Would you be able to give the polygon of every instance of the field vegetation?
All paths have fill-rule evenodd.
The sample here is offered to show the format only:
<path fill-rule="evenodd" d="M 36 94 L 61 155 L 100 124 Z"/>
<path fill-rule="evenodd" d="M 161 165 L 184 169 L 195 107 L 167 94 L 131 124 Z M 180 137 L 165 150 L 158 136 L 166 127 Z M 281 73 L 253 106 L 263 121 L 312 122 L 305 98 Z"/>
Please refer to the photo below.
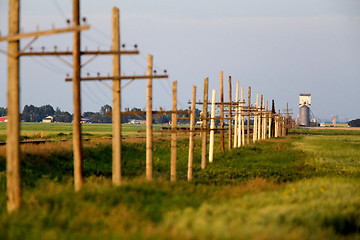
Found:
<path fill-rule="evenodd" d="M 360 233 L 360 131 L 356 134 L 350 131 L 335 130 L 332 134 L 325 134 L 320 131 L 302 134 L 296 129 L 287 137 L 262 141 L 223 153 L 220 152 L 219 144 L 216 143 L 214 161 L 204 170 L 200 169 L 201 147 L 199 137 L 195 142 L 194 169 L 194 182 L 186 182 L 188 146 L 188 139 L 184 136 L 178 142 L 178 182 L 170 183 L 170 142 L 168 137 L 158 138 L 154 144 L 154 181 L 148 183 L 145 179 L 145 139 L 135 137 L 138 126 L 124 130 L 125 135 L 129 132 L 123 144 L 122 153 L 122 167 L 123 183 L 119 188 L 111 185 L 111 140 L 100 136 L 111 136 L 111 125 L 101 124 L 92 132 L 84 127 L 84 131 L 100 137 L 84 142 L 84 173 L 86 181 L 85 187 L 78 193 L 73 192 L 73 180 L 72 143 L 59 141 L 36 145 L 22 145 L 22 168 L 23 204 L 20 210 L 8 216 L 6 210 L 5 146 L 0 146 L 0 239 L 268 239 L 360 239 Z M 58 127 L 53 134 L 68 133 L 64 124 L 64 128 Z M 51 134 L 51 130 L 39 125 L 44 132 Z M 35 132 L 40 130 L 31 128 L 23 131 Z"/>

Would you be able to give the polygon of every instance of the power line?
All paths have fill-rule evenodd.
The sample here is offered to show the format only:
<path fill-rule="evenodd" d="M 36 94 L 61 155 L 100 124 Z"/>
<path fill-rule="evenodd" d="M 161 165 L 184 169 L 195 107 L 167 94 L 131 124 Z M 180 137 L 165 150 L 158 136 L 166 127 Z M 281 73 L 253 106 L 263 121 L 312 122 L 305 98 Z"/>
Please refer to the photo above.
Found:
<path fill-rule="evenodd" d="M 57 0 L 53 0 L 53 3 L 58 12 L 64 19 L 66 21 L 67 18 L 66 15 L 58 3 Z"/>
<path fill-rule="evenodd" d="M 34 61 L 45 68 L 51 71 L 60 75 L 60 74 L 63 75 L 64 75 L 64 72 L 57 70 L 59 69 L 54 68 L 39 61 L 35 58 L 33 58 Z"/>
<path fill-rule="evenodd" d="M 92 29 L 93 29 L 99 33 L 100 33 L 100 37 L 101 36 L 108 40 L 109 39 L 111 39 L 111 36 L 103 32 L 95 26 L 93 25 L 92 24 Z"/>
<path fill-rule="evenodd" d="M 107 47 L 110 45 L 108 44 L 103 43 L 105 42 L 101 42 L 91 37 L 87 34 L 86 33 L 82 33 L 82 34 L 85 38 L 86 39 L 96 44 L 98 44 L 104 47 L 106 46 Z"/>

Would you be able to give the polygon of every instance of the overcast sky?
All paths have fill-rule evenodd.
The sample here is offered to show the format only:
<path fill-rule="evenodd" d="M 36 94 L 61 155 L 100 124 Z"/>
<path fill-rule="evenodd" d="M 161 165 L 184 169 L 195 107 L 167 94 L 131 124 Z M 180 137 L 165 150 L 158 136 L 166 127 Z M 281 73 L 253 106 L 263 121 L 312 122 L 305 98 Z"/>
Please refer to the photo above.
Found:
<path fill-rule="evenodd" d="M 95 49 L 111 49 L 111 10 L 114 5 L 121 9 L 121 42 L 126 44 L 126 49 L 132 49 L 135 43 L 139 45 L 140 56 L 121 56 L 123 74 L 142 74 L 146 72 L 146 54 L 154 54 L 154 65 L 159 73 L 167 68 L 170 78 L 166 80 L 154 80 L 154 107 L 171 108 L 171 82 L 177 80 L 179 107 L 188 107 L 187 102 L 191 97 L 191 85 L 197 85 L 197 100 L 202 98 L 204 78 L 209 77 L 209 92 L 213 89 L 219 90 L 219 72 L 224 71 L 225 93 L 228 92 L 228 75 L 232 76 L 234 97 L 236 80 L 245 88 L 252 87 L 253 103 L 257 92 L 264 95 L 266 100 L 275 99 L 277 109 L 283 110 L 288 102 L 296 117 L 298 113 L 298 101 L 300 93 L 312 93 L 312 111 L 316 117 L 330 119 L 332 115 L 353 118 L 360 118 L 360 93 L 360 0 L 226 0 L 220 1 L 206 0 L 136 0 L 82 0 L 81 5 L 81 15 L 87 17 L 91 30 L 82 32 L 82 48 Z M 56 57 L 21 57 L 21 111 L 25 104 L 33 104 L 39 106 L 47 104 L 72 112 L 72 84 L 64 81 L 67 73 L 72 74 L 72 68 Z M 40 30 L 50 29 L 53 25 L 58 28 L 66 26 L 65 19 L 71 17 L 71 0 L 22 0 L 21 5 L 21 26 L 25 32 L 35 31 L 37 24 Z M 111 82 L 82 82 L 82 111 L 98 111 L 103 104 L 111 104 Z M 137 80 L 123 90 L 123 107 L 137 107 L 144 108 L 146 104 L 146 80 Z M 72 34 L 62 34 L 39 38 L 33 45 L 34 50 L 40 50 L 43 45 L 50 51 L 55 44 L 61 51 L 72 45 Z M 99 72 L 104 76 L 111 72 L 111 56 L 97 58 L 83 68 L 82 74 L 94 76 Z M 0 106 L 6 106 L 7 72 L 6 55 L 0 54 Z M 0 28 L 2 35 L 7 35 L 8 17 L 8 0 L 0 0 Z M 0 42 L 0 49 L 7 50 L 7 44 Z M 21 45 L 25 46 L 29 40 L 22 40 Z M 90 58 L 83 56 L 83 62 Z M 65 58 L 71 62 L 71 57 Z"/>

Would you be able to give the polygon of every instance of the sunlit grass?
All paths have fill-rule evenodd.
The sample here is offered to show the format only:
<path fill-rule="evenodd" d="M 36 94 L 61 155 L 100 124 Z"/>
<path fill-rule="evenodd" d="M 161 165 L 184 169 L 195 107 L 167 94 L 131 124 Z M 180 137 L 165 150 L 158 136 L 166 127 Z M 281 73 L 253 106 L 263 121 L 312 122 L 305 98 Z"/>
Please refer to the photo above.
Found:
<path fill-rule="evenodd" d="M 168 213 L 164 222 L 168 228 L 175 229 L 177 234 L 188 238 L 201 235 L 208 239 L 251 239 L 255 238 L 266 239 L 323 239 L 330 238 L 336 235 L 351 235 L 360 237 L 360 194 L 359 189 L 360 183 L 348 179 L 334 178 L 320 178 L 309 180 L 303 180 L 296 183 L 288 184 L 277 190 L 265 191 L 258 193 L 250 193 L 240 197 L 222 201 L 216 204 L 205 202 L 198 208 L 189 208 Z"/>
<path fill-rule="evenodd" d="M 21 145 L 23 197 L 23 204 L 21 209 L 10 216 L 6 213 L 5 146 L 0 146 L 0 239 L 204 239 L 360 239 L 360 209 L 359 152 L 360 135 L 332 135 L 292 135 L 288 137 L 262 141 L 229 151 L 221 154 L 217 136 L 215 149 L 214 162 L 203 171 L 200 166 L 201 152 L 200 138 L 195 137 L 194 170 L 194 181 L 186 182 L 188 150 L 188 139 L 185 134 L 178 142 L 178 182 L 170 183 L 170 138 L 156 138 L 154 145 L 154 181 L 149 182 L 145 180 L 145 139 L 133 137 L 124 139 L 122 147 L 122 184 L 119 188 L 111 185 L 112 150 L 111 139 L 99 138 L 84 142 L 84 165 L 85 187 L 78 193 L 73 192 L 73 167 L 72 142 L 55 142 L 37 145 Z M 134 132 L 132 126 L 127 130 Z"/>

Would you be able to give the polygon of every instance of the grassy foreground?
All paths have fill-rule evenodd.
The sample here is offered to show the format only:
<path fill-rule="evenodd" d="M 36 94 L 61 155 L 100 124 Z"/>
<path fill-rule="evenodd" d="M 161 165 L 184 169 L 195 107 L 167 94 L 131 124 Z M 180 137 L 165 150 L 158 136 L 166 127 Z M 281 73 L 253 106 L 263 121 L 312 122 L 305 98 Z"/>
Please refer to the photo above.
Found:
<path fill-rule="evenodd" d="M 111 140 L 96 140 L 85 143 L 84 174 L 87 180 L 84 189 L 77 193 L 73 193 L 72 176 L 73 172 L 71 143 L 50 143 L 43 145 L 22 147 L 23 207 L 9 217 L 6 212 L 5 151 L 4 147 L 0 147 L 0 239 L 360 239 L 360 233 L 360 135 L 292 135 L 288 137 L 265 141 L 222 153 L 216 148 L 214 162 L 205 170 L 200 170 L 200 143 L 196 142 L 194 161 L 194 181 L 190 183 L 186 182 L 187 160 L 187 138 L 178 142 L 178 183 L 169 183 L 170 162 L 169 140 L 158 140 L 154 147 L 154 181 L 148 182 L 144 180 L 145 166 L 145 144 L 139 140 L 125 142 L 123 148 L 123 185 L 119 187 L 111 186 Z"/>

